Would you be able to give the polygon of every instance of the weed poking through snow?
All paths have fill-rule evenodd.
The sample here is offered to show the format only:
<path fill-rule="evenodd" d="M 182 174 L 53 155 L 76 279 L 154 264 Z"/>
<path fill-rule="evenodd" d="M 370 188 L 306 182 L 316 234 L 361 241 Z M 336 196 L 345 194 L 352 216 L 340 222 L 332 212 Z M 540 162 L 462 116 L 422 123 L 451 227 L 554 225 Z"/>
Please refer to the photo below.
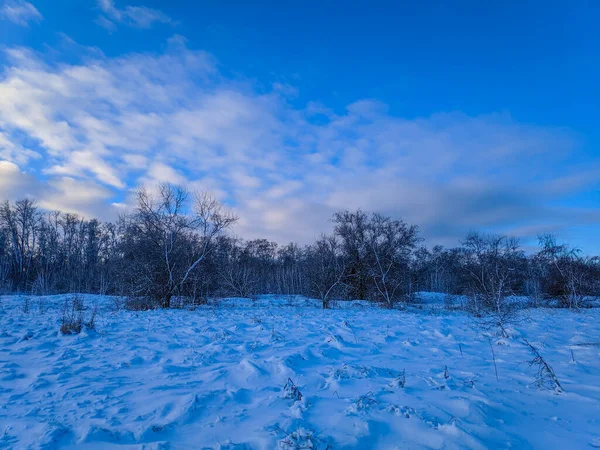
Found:
<path fill-rule="evenodd" d="M 559 381 L 556 376 L 554 371 L 541 355 L 536 347 L 529 343 L 527 339 L 523 339 L 524 342 L 529 348 L 535 357 L 529 362 L 529 366 L 537 366 L 536 382 L 535 383 L 538 387 L 550 389 L 557 393 L 562 393 L 563 389 Z"/>
<path fill-rule="evenodd" d="M 303 397 L 303 395 L 296 385 L 295 384 L 290 378 L 289 377 L 283 389 L 284 393 L 284 398 L 289 398 L 294 400 L 295 401 L 301 401 Z"/>
<path fill-rule="evenodd" d="M 76 294 L 70 298 L 66 297 L 62 310 L 62 315 L 60 331 L 63 335 L 79 334 L 84 328 L 91 330 L 95 330 L 96 325 L 95 321 L 97 313 L 97 308 L 94 308 L 88 321 L 84 321 L 84 303 L 82 298 Z"/>

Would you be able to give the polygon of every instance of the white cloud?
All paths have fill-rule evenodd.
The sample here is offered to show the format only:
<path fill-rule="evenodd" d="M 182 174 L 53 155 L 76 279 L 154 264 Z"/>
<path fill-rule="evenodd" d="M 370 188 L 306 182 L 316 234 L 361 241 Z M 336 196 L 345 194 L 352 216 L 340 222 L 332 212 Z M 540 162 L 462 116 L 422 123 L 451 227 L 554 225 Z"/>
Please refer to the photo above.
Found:
<path fill-rule="evenodd" d="M 162 162 L 154 162 L 149 168 L 146 176 L 140 180 L 140 184 L 151 185 L 155 185 L 161 183 L 170 183 L 184 186 L 188 184 L 187 178 L 176 169 Z"/>
<path fill-rule="evenodd" d="M 43 181 L 31 174 L 24 171 L 17 165 L 11 162 L 0 160 L 0 199 L 13 201 L 28 197 L 36 199 L 40 206 L 48 210 L 58 210 L 75 213 L 89 217 L 101 217 L 107 220 L 115 220 L 118 211 L 110 204 L 109 199 L 115 194 L 108 189 L 92 180 L 80 180 L 68 177 L 54 177 L 47 181 Z"/>
<path fill-rule="evenodd" d="M 8 162 L 25 165 L 30 161 L 41 158 L 41 155 L 37 152 L 24 147 L 18 143 L 12 141 L 6 133 L 0 131 L 0 160 L 4 160 Z"/>
<path fill-rule="evenodd" d="M 80 180 L 69 177 L 58 177 L 49 181 L 46 186 L 47 190 L 38 197 L 40 206 L 49 210 L 57 210 L 75 213 L 89 217 L 97 217 L 99 214 L 108 220 L 115 220 L 117 211 L 108 201 L 114 195 L 110 190 L 90 180 Z"/>
<path fill-rule="evenodd" d="M 430 242 L 455 243 L 457 238 L 474 228 L 505 232 L 565 227 L 580 220 L 590 220 L 585 213 L 551 205 L 555 201 L 590 186 L 599 172 L 597 165 L 587 164 L 585 177 L 578 176 L 570 158 L 577 159 L 577 139 L 564 130 L 521 125 L 506 115 L 467 116 L 459 113 L 447 113 L 409 120 L 390 115 L 385 105 L 373 100 L 356 101 L 340 114 L 314 102 L 299 110 L 289 105 L 289 91 L 274 85 L 272 92 L 260 93 L 251 83 L 228 79 L 220 74 L 211 55 L 187 49 L 180 39 L 172 39 L 168 50 L 161 54 L 133 54 L 111 59 L 96 54 L 79 64 L 49 64 L 27 49 L 9 49 L 11 62 L 0 78 L 0 155 L 4 177 L 0 184 L 0 197 L 21 192 L 26 185 L 45 206 L 108 216 L 115 213 L 112 204 L 122 206 L 135 185 L 167 181 L 213 191 L 224 201 L 233 206 L 241 219 L 235 231 L 242 236 L 261 236 L 279 240 L 309 241 L 330 226 L 331 213 L 348 207 L 382 211 L 421 225 Z"/>
<path fill-rule="evenodd" d="M 120 23 L 139 28 L 150 28 L 157 23 L 170 24 L 174 24 L 174 22 L 170 17 L 159 10 L 141 6 L 126 6 L 121 9 L 116 7 L 113 0 L 98 0 L 98 4 L 103 14 L 97 19 L 97 23 L 111 31 L 116 28 L 116 23 Z"/>
<path fill-rule="evenodd" d="M 30 3 L 22 0 L 7 0 L 0 8 L 0 18 L 2 18 L 13 22 L 21 26 L 28 26 L 30 22 L 40 22 L 43 18 L 42 14 L 38 11 L 36 7 Z"/>
<path fill-rule="evenodd" d="M 26 174 L 23 173 L 17 165 L 11 162 L 0 160 L 0 193 L 3 199 L 13 199 L 17 196 L 25 196 L 34 194 L 37 192 L 28 192 L 24 191 L 28 184 L 29 180 Z"/>
<path fill-rule="evenodd" d="M 105 162 L 102 156 L 105 151 L 100 145 L 94 148 L 78 151 L 74 151 L 69 155 L 68 159 L 64 164 L 55 165 L 46 170 L 45 173 L 50 174 L 57 174 L 77 176 L 88 172 L 94 175 L 102 183 L 118 188 L 123 188 L 125 185 L 116 172 L 117 171 Z"/>

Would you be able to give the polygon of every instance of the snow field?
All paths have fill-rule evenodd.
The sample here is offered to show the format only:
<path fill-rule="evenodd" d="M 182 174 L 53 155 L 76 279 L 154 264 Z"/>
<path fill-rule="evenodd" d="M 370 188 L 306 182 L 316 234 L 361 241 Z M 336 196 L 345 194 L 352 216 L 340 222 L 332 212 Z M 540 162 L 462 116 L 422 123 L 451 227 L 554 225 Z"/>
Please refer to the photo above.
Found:
<path fill-rule="evenodd" d="M 485 331 L 467 314 L 425 310 L 398 311 L 360 305 L 329 310 L 276 298 L 261 299 L 259 307 L 231 299 L 222 306 L 182 310 L 138 312 L 111 310 L 112 298 L 84 295 L 87 316 L 94 305 L 99 306 L 96 331 L 87 330 L 78 335 L 64 336 L 59 333 L 63 296 L 31 298 L 29 312 L 23 312 L 24 297 L 0 297 L 0 448 L 52 448 L 295 449 L 459 449 L 513 448 L 576 449 L 600 446 L 600 344 L 600 310 L 571 311 L 542 309 L 525 311 L 520 321 L 509 327 L 510 338 L 499 338 L 495 330 Z M 553 369 L 565 392 L 559 394 L 535 385 L 537 368 L 527 364 L 533 357 L 522 338 L 534 344 Z M 499 382 L 496 377 L 490 343 L 494 350 Z"/>

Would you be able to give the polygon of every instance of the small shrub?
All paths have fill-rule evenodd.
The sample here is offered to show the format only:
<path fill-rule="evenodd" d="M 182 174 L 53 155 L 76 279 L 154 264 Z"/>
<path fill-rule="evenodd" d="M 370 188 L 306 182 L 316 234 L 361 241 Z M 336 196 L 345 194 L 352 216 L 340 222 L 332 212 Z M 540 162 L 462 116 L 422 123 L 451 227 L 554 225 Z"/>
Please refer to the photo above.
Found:
<path fill-rule="evenodd" d="M 84 327 L 91 330 L 95 330 L 95 321 L 97 314 L 97 308 L 94 308 L 90 317 L 86 322 L 84 319 L 84 302 L 82 297 L 76 295 L 65 299 L 62 311 L 62 317 L 60 330 L 61 334 L 65 335 L 80 334 Z"/>
<path fill-rule="evenodd" d="M 401 373 L 393 379 L 389 386 L 392 388 L 404 388 L 406 383 L 405 369 L 403 369 Z"/>
<path fill-rule="evenodd" d="M 526 338 L 523 341 L 533 354 L 534 358 L 529 363 L 530 366 L 537 366 L 536 380 L 535 384 L 540 388 L 545 388 L 553 391 L 557 393 L 562 393 L 563 389 L 552 368 L 541 355 L 536 347 L 534 347 Z"/>
<path fill-rule="evenodd" d="M 446 294 L 444 297 L 444 307 L 445 309 L 450 311 L 455 309 L 456 305 L 455 297 L 454 296 L 450 294 Z"/>
<path fill-rule="evenodd" d="M 146 297 L 127 297 L 123 304 L 124 308 L 131 311 L 147 311 L 152 309 L 156 309 L 158 306 L 155 302 L 150 299 Z"/>
<path fill-rule="evenodd" d="M 38 299 L 38 300 L 36 303 L 38 311 L 39 314 L 43 314 L 47 311 L 48 307 L 42 299 Z"/>
<path fill-rule="evenodd" d="M 118 296 L 114 296 L 113 298 L 112 296 L 112 308 L 114 311 L 118 311 L 122 309 L 124 306 L 124 302 L 123 298 Z"/>
<path fill-rule="evenodd" d="M 95 321 L 97 314 L 97 308 L 95 307 L 92 311 L 92 313 L 89 319 L 85 323 L 85 327 L 89 330 L 94 330 L 96 329 L 96 325 Z"/>
<path fill-rule="evenodd" d="M 30 310 L 30 305 L 31 301 L 29 296 L 26 296 L 23 303 L 22 308 L 23 313 L 25 314 L 29 314 Z"/>
<path fill-rule="evenodd" d="M 329 445 L 325 446 L 315 435 L 314 431 L 307 430 L 301 427 L 294 431 L 288 433 L 276 426 L 277 430 L 285 434 L 285 438 L 278 442 L 278 448 L 282 450 L 299 450 L 306 449 L 329 448 Z"/>
<path fill-rule="evenodd" d="M 375 399 L 372 391 L 369 391 L 368 393 L 360 397 L 350 409 L 357 411 L 364 411 L 379 403 Z"/>
<path fill-rule="evenodd" d="M 284 393 L 284 398 L 289 398 L 294 400 L 295 401 L 301 401 L 303 397 L 303 396 L 299 389 L 298 388 L 291 379 L 292 378 L 288 378 L 288 380 L 283 389 Z"/>
<path fill-rule="evenodd" d="M 74 310 L 79 312 L 83 311 L 84 307 L 84 302 L 82 297 L 78 295 L 74 295 L 72 298 L 72 302 L 73 308 Z"/>
<path fill-rule="evenodd" d="M 70 334 L 78 334 L 82 331 L 83 318 L 83 314 L 81 310 L 77 311 L 74 306 L 74 302 L 65 300 L 65 304 L 63 307 L 62 320 L 61 325 L 60 332 L 65 335 Z"/>

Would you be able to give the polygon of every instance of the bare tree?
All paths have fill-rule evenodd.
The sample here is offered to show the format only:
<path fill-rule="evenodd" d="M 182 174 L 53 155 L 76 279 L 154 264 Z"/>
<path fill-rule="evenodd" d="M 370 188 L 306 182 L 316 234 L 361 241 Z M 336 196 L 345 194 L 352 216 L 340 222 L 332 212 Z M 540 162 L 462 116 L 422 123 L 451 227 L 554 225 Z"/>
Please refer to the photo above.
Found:
<path fill-rule="evenodd" d="M 368 272 L 368 262 L 369 248 L 366 240 L 366 236 L 369 220 L 369 216 L 360 209 L 354 212 L 348 211 L 339 212 L 335 214 L 333 219 L 334 225 L 334 235 L 340 239 L 342 250 L 345 256 L 349 274 L 348 284 L 350 285 L 349 294 L 352 298 L 361 299 L 366 299 L 368 294 L 370 279 Z"/>
<path fill-rule="evenodd" d="M 589 287 L 590 277 L 587 269 L 594 261 L 587 261 L 579 255 L 579 250 L 575 248 L 571 248 L 565 244 L 557 245 L 556 238 L 552 235 L 540 235 L 539 240 L 541 249 L 537 256 L 547 264 L 548 271 L 546 280 L 547 284 L 546 288 L 548 293 L 552 296 L 558 297 L 562 303 L 570 308 L 578 308 L 581 306 Z"/>
<path fill-rule="evenodd" d="M 302 265 L 302 259 L 305 252 L 294 242 L 280 248 L 277 255 L 277 263 L 275 271 L 275 284 L 277 293 L 287 295 L 302 294 L 305 281 L 305 274 Z"/>
<path fill-rule="evenodd" d="M 348 287 L 345 281 L 348 275 L 346 261 L 342 255 L 340 245 L 334 236 L 330 236 L 322 235 L 314 244 L 307 249 L 306 254 L 306 268 L 308 276 L 309 289 L 309 293 L 320 299 L 322 303 L 323 309 L 329 309 L 332 297 L 339 294 Z"/>
<path fill-rule="evenodd" d="M 130 254 L 133 266 L 129 265 L 133 273 L 133 295 L 151 300 L 161 307 L 170 307 L 173 296 L 182 294 L 187 281 L 210 251 L 215 237 L 233 224 L 237 219 L 234 215 L 224 210 L 221 204 L 211 195 L 204 193 L 195 194 L 192 210 L 187 210 L 188 192 L 181 188 L 163 184 L 159 186 L 157 197 L 153 196 L 144 189 L 137 190 L 137 210 L 127 220 L 126 229 L 138 235 L 130 238 Z"/>
<path fill-rule="evenodd" d="M 0 208 L 0 222 L 7 231 L 9 239 L 11 243 L 11 256 L 17 288 L 22 289 L 26 288 L 31 276 L 32 264 L 37 244 L 38 232 L 41 219 L 41 215 L 33 200 L 29 199 L 19 200 L 13 206 L 7 201 Z"/>
<path fill-rule="evenodd" d="M 523 254 L 516 239 L 503 236 L 470 233 L 463 243 L 465 260 L 464 269 L 467 274 L 468 289 L 471 300 L 471 307 L 475 313 L 492 313 L 496 324 L 501 328 L 504 334 L 504 323 L 514 311 L 506 298 L 515 294 L 524 259 Z"/>
<path fill-rule="evenodd" d="M 369 271 L 376 289 L 376 295 L 384 301 L 390 308 L 398 297 L 399 292 L 404 286 L 406 295 L 411 293 L 411 280 L 409 264 L 410 256 L 418 241 L 418 227 L 410 226 L 400 220 L 393 220 L 379 214 L 374 213 L 367 229 L 367 242 L 373 259 Z"/>
<path fill-rule="evenodd" d="M 259 277 L 250 261 L 248 259 L 247 254 L 241 246 L 238 239 L 230 239 L 225 256 L 225 260 L 220 264 L 223 266 L 219 269 L 220 277 L 226 292 L 244 298 L 250 297 L 256 290 L 259 281 Z"/>
<path fill-rule="evenodd" d="M 446 249 L 440 245 L 436 245 L 430 251 L 424 247 L 419 248 L 413 255 L 413 269 L 415 273 L 415 279 L 419 290 L 430 292 L 437 292 L 449 294 L 454 293 L 458 290 L 458 275 L 460 263 L 459 252 L 455 249 Z"/>
<path fill-rule="evenodd" d="M 2 254 L 0 257 L 0 292 L 5 293 L 11 292 L 10 273 L 11 273 L 10 268 L 9 258 Z"/>

